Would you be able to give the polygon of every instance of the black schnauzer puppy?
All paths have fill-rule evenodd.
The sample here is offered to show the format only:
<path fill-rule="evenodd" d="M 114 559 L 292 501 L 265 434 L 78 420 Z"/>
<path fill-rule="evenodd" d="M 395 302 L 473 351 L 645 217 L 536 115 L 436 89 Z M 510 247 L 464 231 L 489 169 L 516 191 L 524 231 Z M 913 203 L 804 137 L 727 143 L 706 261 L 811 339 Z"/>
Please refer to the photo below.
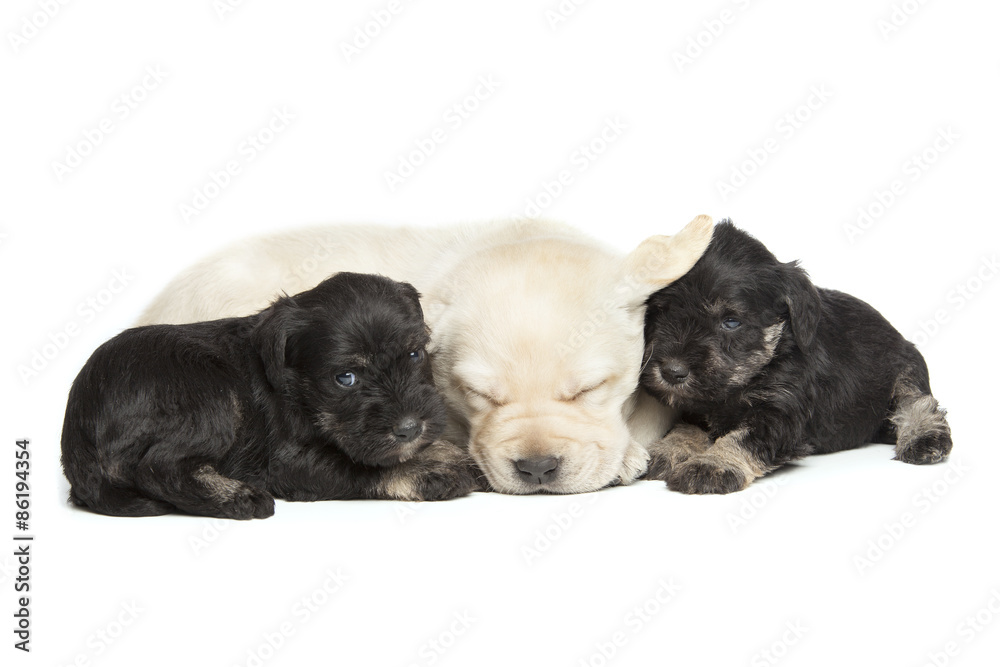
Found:
<path fill-rule="evenodd" d="M 475 470 L 461 448 L 437 439 L 444 429 L 445 407 L 434 386 L 425 348 L 429 338 L 415 288 L 380 276 L 341 273 L 294 297 L 282 297 L 257 315 L 182 325 L 154 325 L 127 330 L 98 348 L 80 372 L 70 391 L 62 435 L 62 463 L 71 485 L 70 501 L 100 513 L 121 516 L 159 515 L 176 511 L 232 519 L 266 518 L 274 513 L 274 497 L 296 501 L 370 498 L 437 501 L 465 494 L 477 488 Z"/>
<path fill-rule="evenodd" d="M 647 363 L 641 376 L 644 389 L 681 412 L 681 422 L 652 448 L 648 478 L 665 479 L 670 489 L 686 493 L 730 493 L 747 487 L 753 480 L 799 457 L 855 448 L 871 442 L 895 444 L 895 459 L 916 465 L 944 461 L 953 446 L 945 414 L 931 394 L 927 368 L 921 354 L 872 307 L 853 296 L 827 289 L 817 289 L 797 263 L 781 263 L 757 240 L 725 220 L 716 226 L 710 246 L 688 274 L 649 298 L 645 327 Z"/>

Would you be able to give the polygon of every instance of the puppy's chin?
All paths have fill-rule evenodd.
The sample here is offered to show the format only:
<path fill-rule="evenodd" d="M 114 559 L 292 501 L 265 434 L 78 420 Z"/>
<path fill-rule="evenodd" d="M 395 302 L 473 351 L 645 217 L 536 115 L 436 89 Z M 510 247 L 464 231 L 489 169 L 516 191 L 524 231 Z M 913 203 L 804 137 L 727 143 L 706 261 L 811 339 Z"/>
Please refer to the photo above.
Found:
<path fill-rule="evenodd" d="M 357 442 L 348 447 L 340 448 L 347 456 L 357 463 L 368 466 L 377 467 L 391 467 L 408 461 L 418 455 L 431 444 L 432 439 L 423 436 L 411 442 L 399 444 L 395 436 L 390 434 L 380 439 L 374 439 L 369 442 Z"/>
<path fill-rule="evenodd" d="M 628 429 L 620 417 L 589 415 L 582 411 L 561 409 L 557 406 L 551 411 L 509 405 L 471 421 L 469 452 L 486 476 L 491 487 L 498 492 L 510 494 L 531 494 L 540 493 L 563 494 L 588 492 L 603 488 L 624 478 L 623 468 L 630 441 Z"/>

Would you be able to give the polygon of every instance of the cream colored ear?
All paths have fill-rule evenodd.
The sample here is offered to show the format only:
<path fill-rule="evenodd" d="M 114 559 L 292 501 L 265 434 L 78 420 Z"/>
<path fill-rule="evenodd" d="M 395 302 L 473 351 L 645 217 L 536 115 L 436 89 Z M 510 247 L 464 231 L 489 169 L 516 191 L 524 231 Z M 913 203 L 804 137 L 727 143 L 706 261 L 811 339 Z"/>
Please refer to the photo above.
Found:
<path fill-rule="evenodd" d="M 642 305 L 650 295 L 673 282 L 689 271 L 705 251 L 712 238 L 714 226 L 712 218 L 706 215 L 699 215 L 674 236 L 657 235 L 644 240 L 624 261 L 621 291 L 626 292 L 630 307 Z"/>

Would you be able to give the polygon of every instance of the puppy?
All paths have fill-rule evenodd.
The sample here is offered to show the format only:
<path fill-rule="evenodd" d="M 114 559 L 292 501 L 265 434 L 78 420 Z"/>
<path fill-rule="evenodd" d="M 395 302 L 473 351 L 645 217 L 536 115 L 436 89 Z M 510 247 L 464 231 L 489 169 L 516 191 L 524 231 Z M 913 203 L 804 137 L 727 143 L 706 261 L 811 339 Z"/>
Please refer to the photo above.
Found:
<path fill-rule="evenodd" d="M 70 390 L 62 436 L 62 460 L 73 503 L 110 516 L 141 516 L 180 512 L 233 519 L 266 518 L 274 513 L 274 497 L 296 501 L 374 498 L 441 500 L 468 493 L 477 485 L 473 472 L 460 448 L 437 440 L 446 418 L 443 401 L 435 390 L 425 348 L 429 339 L 415 288 L 378 276 L 341 273 L 294 297 L 282 297 L 257 315 L 183 325 L 155 325 L 127 330 L 100 347 L 85 365 Z"/>
<path fill-rule="evenodd" d="M 431 347 L 435 379 L 449 409 L 447 440 L 466 444 L 494 490 L 512 494 L 584 492 L 633 481 L 647 468 L 646 445 L 660 438 L 669 426 L 670 413 L 644 392 L 637 391 L 643 348 L 643 316 L 647 297 L 688 271 L 711 240 L 712 220 L 701 215 L 673 237 L 653 236 L 623 256 L 566 225 L 532 220 L 421 229 L 362 226 L 317 227 L 243 241 L 185 270 L 151 304 L 142 322 L 180 322 L 250 313 L 278 292 L 306 289 L 334 271 L 349 270 L 383 274 L 412 283 L 420 292 L 432 336 Z"/>
<path fill-rule="evenodd" d="M 686 493 L 728 493 L 743 489 L 754 480 L 788 462 L 807 455 L 855 448 L 871 442 L 895 444 L 895 459 L 918 465 L 944 461 L 952 447 L 949 425 L 930 391 L 927 367 L 920 353 L 871 306 L 845 293 L 815 287 L 796 263 L 780 263 L 761 243 L 726 220 L 716 226 L 710 247 L 687 275 L 650 297 L 645 326 L 647 363 L 642 374 L 642 385 L 666 404 L 681 409 L 683 421 L 653 448 L 649 477 L 666 480 L 668 488 Z"/>

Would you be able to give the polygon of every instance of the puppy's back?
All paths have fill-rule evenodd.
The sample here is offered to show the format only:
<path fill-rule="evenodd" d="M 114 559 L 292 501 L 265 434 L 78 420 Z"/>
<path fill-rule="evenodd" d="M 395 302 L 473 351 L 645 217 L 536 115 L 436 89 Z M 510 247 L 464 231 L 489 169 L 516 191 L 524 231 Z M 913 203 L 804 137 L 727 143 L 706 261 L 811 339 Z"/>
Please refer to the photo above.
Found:
<path fill-rule="evenodd" d="M 160 325 L 126 330 L 97 349 L 80 371 L 69 392 L 61 440 L 63 470 L 71 485 L 70 499 L 76 504 L 110 515 L 132 516 L 162 514 L 175 511 L 172 506 L 137 493 L 133 482 L 139 466 L 159 457 L 181 455 L 190 448 L 218 447 L 234 438 L 232 414 L 242 372 L 233 359 L 247 358 L 235 335 L 239 319 L 180 326 Z M 197 436 L 206 442 L 192 442 L 194 416 L 208 412 L 216 430 Z"/>

